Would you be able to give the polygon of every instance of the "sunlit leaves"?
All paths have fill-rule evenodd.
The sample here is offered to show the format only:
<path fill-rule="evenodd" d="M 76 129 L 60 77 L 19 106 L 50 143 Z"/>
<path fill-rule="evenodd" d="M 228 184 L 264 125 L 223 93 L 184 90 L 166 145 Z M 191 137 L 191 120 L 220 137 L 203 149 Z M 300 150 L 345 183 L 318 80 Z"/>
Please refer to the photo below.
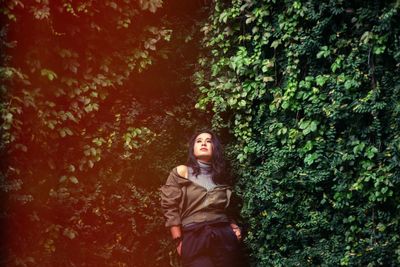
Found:
<path fill-rule="evenodd" d="M 153 13 L 157 11 L 156 10 L 162 6 L 163 2 L 163 0 L 141 0 L 139 1 L 142 9 L 144 10 L 148 10 Z"/>
<path fill-rule="evenodd" d="M 57 74 L 53 71 L 48 69 L 42 69 L 41 71 L 41 75 L 46 77 L 51 81 L 57 78 Z"/>
<path fill-rule="evenodd" d="M 18 224 L 7 247 L 8 262 L 15 265 L 52 265 L 51 260 L 62 253 L 69 257 L 60 256 L 61 264 L 70 265 L 82 264 L 95 265 L 101 253 L 109 255 L 122 252 L 125 258 L 101 258 L 102 264 L 111 265 L 127 265 L 125 259 L 133 257 L 142 258 L 137 262 L 158 261 L 153 258 L 145 259 L 139 255 L 147 249 L 135 250 L 138 245 L 130 243 L 156 231 L 163 225 L 157 219 L 161 216 L 155 208 L 158 200 L 156 195 L 148 196 L 149 192 L 133 187 L 135 165 L 155 139 L 156 135 L 150 128 L 148 121 L 137 118 L 144 113 L 140 105 L 130 106 L 133 101 L 132 91 L 141 90 L 136 83 L 126 84 L 132 77 L 149 68 L 155 62 L 168 54 L 160 49 L 171 39 L 171 31 L 158 19 L 153 21 L 154 25 L 149 25 L 147 17 L 162 7 L 163 0 L 123 1 L 64 1 L 50 4 L 47 0 L 26 2 L 8 1 L 0 10 L 4 23 L 1 33 L 2 64 L 0 68 L 1 88 L 1 151 L 7 162 L 2 168 L 0 189 L 4 199 L 9 204 L 3 214 L 10 224 Z M 81 253 L 71 253 L 77 245 L 83 249 Z M 143 230 L 147 224 L 146 230 L 134 233 L 133 226 Z M 112 196 L 117 191 L 120 198 Z M 20 211 L 29 209 L 29 214 Z M 114 241 L 113 235 L 120 237 Z"/>
<path fill-rule="evenodd" d="M 74 230 L 70 228 L 65 228 L 63 232 L 63 235 L 69 238 L 69 239 L 73 239 L 77 236 L 77 232 Z"/>
<path fill-rule="evenodd" d="M 139 128 L 135 128 L 129 127 L 126 132 L 123 136 L 125 149 L 126 148 L 130 150 L 134 149 L 138 149 L 141 145 L 149 144 L 151 142 L 155 135 L 149 129 L 145 127 Z"/>
<path fill-rule="evenodd" d="M 35 18 L 36 19 L 41 20 L 49 18 L 50 14 L 50 6 L 49 8 L 48 3 L 42 6 L 34 6 L 31 8 L 31 12 L 32 12 Z"/>

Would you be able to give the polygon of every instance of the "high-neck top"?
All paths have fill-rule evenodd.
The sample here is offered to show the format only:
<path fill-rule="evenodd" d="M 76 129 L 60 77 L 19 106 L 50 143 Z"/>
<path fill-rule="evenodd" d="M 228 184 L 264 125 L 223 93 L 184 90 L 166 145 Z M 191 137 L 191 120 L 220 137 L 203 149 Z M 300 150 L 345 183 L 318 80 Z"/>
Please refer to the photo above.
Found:
<path fill-rule="evenodd" d="M 211 164 L 206 163 L 199 161 L 197 161 L 199 165 L 200 169 L 200 173 L 196 176 L 195 174 L 194 176 L 193 170 L 190 166 L 188 169 L 189 169 L 188 175 L 188 179 L 197 184 L 198 184 L 203 187 L 208 191 L 214 188 L 216 185 L 212 179 L 212 177 Z"/>
<path fill-rule="evenodd" d="M 200 169 L 200 174 L 202 174 L 206 175 L 211 174 L 211 164 L 209 163 L 204 162 L 200 161 L 197 161 L 199 165 Z"/>

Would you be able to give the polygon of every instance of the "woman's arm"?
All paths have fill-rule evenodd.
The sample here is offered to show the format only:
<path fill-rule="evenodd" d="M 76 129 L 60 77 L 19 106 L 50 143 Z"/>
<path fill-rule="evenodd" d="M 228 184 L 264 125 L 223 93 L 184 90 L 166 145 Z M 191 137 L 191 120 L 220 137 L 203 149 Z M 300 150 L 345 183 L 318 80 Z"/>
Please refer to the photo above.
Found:
<path fill-rule="evenodd" d="M 178 226 L 173 226 L 170 228 L 171 234 L 173 240 L 178 240 L 178 242 L 176 244 L 177 251 L 179 255 L 181 255 L 182 237 L 182 235 L 181 226 L 177 225 Z M 188 174 L 188 171 L 187 166 L 183 165 L 181 165 L 177 167 L 177 171 L 180 176 L 187 178 Z"/>
<path fill-rule="evenodd" d="M 172 226 L 170 229 L 171 235 L 173 240 L 177 240 L 176 247 L 178 254 L 181 255 L 182 237 L 181 227 L 179 226 Z"/>
<path fill-rule="evenodd" d="M 181 220 L 180 215 L 179 206 L 182 196 L 182 192 L 181 187 L 177 181 L 178 178 L 174 170 L 172 170 L 169 175 L 165 184 L 161 188 L 161 207 L 163 211 L 166 221 L 165 226 L 170 228 L 170 227 L 181 224 Z"/>
<path fill-rule="evenodd" d="M 182 233 L 180 225 L 181 221 L 179 209 L 179 203 L 182 196 L 182 192 L 178 184 L 175 179 L 174 175 L 172 170 L 169 176 L 165 185 L 161 189 L 161 204 L 164 211 L 164 214 L 167 219 L 166 226 L 169 226 L 172 238 L 175 242 L 177 249 L 178 254 L 181 255 L 181 249 L 182 241 L 181 243 Z M 183 177 L 187 177 L 187 168 L 184 164 L 176 167 L 177 174 Z"/>
<path fill-rule="evenodd" d="M 170 229 L 172 237 L 172 239 L 174 239 L 178 238 L 182 236 L 181 229 L 181 227 L 179 226 L 172 226 Z"/>

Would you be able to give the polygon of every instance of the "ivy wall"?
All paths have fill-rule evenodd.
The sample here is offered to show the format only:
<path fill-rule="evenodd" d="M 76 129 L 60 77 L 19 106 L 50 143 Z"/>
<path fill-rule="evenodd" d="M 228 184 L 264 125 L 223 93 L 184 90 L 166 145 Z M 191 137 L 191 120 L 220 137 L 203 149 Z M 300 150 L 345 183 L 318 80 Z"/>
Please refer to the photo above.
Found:
<path fill-rule="evenodd" d="M 213 125 L 216 129 L 229 130 L 234 137 L 228 148 L 239 178 L 237 189 L 244 200 L 242 211 L 243 220 L 248 228 L 246 240 L 254 266 L 398 266 L 400 262 L 400 197 L 400 120 L 400 1 L 274 1 L 230 1 L 216 0 L 207 22 L 203 26 L 203 55 L 199 60 L 198 71 L 194 77 L 201 93 L 196 107 L 213 112 Z"/>

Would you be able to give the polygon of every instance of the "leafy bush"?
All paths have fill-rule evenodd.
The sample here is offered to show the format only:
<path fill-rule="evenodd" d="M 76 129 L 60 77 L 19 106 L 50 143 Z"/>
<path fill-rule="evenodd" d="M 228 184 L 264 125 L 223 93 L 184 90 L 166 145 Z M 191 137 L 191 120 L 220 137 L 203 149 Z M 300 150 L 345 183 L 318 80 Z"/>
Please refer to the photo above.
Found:
<path fill-rule="evenodd" d="M 193 115 L 194 95 L 184 96 L 190 78 L 186 56 L 188 47 L 193 46 L 191 21 L 182 19 L 180 25 L 188 35 L 182 36 L 178 33 L 172 38 L 172 27 L 178 32 L 182 30 L 160 8 L 163 1 L 157 0 L 129 1 L 11 1 L 2 4 L 0 11 L 2 25 L 0 33 L 1 57 L 0 78 L 2 123 L 0 127 L 2 160 L 0 178 L 0 191 L 2 202 L 2 237 L 0 266 L 169 266 L 169 233 L 164 226 L 159 204 L 158 187 L 165 179 L 170 169 L 185 158 L 183 144 L 174 141 L 184 139 L 188 129 L 193 127 L 197 115 Z M 166 60 L 173 53 L 173 60 Z"/>

